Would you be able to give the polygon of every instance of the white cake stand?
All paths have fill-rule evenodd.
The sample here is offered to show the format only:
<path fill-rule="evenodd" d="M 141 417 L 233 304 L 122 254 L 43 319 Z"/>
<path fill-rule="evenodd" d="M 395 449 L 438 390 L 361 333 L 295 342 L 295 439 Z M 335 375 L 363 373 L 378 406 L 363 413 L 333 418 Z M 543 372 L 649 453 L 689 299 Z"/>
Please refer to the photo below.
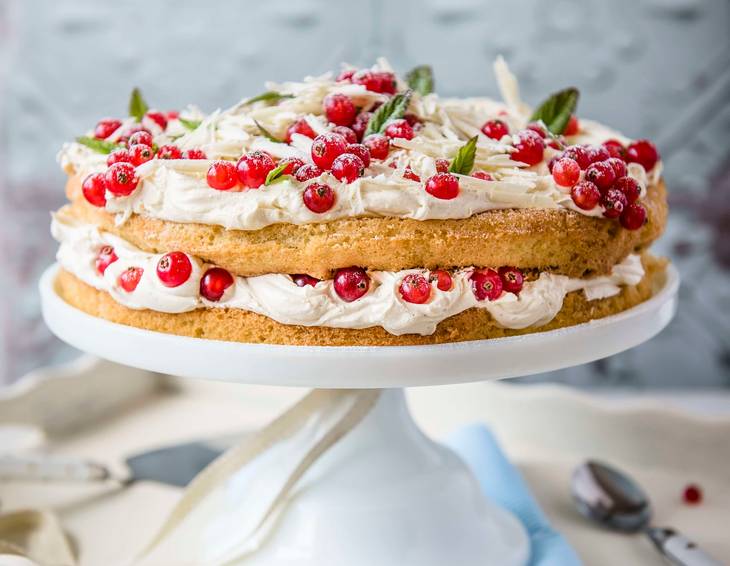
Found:
<path fill-rule="evenodd" d="M 621 352 L 652 338 L 669 323 L 676 311 L 679 276 L 671 265 L 651 299 L 621 314 L 568 328 L 518 337 L 442 345 L 397 347 L 314 347 L 243 344 L 175 336 L 124 326 L 85 314 L 63 301 L 53 289 L 57 266 L 50 267 L 40 281 L 43 317 L 54 334 L 77 348 L 125 365 L 178 376 L 255 384 L 286 385 L 316 388 L 386 388 L 373 410 L 358 425 L 309 469 L 265 545 L 243 564 L 315 566 L 445 566 L 524 565 L 530 552 L 526 534 L 515 518 L 485 499 L 472 475 L 454 453 L 424 436 L 410 417 L 401 388 L 523 376 L 582 364 Z M 201 561 L 207 556 L 206 548 L 227 529 L 235 529 L 236 510 L 223 502 L 215 512 L 208 533 L 200 533 Z M 245 480 L 233 478 L 227 488 L 227 501 L 246 501 Z M 275 465 L 270 458 L 259 466 Z"/>

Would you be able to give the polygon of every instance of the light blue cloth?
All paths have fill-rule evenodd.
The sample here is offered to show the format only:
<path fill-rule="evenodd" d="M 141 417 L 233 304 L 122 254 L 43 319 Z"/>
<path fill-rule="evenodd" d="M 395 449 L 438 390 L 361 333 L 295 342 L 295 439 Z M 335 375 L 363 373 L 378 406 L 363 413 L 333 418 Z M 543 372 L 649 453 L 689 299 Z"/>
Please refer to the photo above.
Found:
<path fill-rule="evenodd" d="M 465 462 L 472 470 L 486 496 L 518 517 L 525 527 L 530 539 L 531 546 L 529 566 L 580 566 L 581 562 L 577 555 L 564 538 L 551 527 L 546 516 L 533 497 L 522 475 L 506 458 L 497 441 L 488 428 L 479 423 L 462 428 L 450 437 L 447 443 Z"/>

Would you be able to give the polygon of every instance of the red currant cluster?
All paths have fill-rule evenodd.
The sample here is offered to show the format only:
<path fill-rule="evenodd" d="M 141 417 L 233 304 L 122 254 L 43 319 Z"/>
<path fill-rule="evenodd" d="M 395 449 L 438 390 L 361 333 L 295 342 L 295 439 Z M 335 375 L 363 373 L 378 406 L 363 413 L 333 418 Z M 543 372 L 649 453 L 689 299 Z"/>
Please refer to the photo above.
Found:
<path fill-rule="evenodd" d="M 205 153 L 199 149 L 193 149 L 182 152 L 176 145 L 155 146 L 152 134 L 148 129 L 138 124 L 127 129 L 119 139 L 119 147 L 110 152 L 107 158 L 108 169 L 104 172 L 91 174 L 82 182 L 82 191 L 87 201 L 96 207 L 104 207 L 106 203 L 106 190 L 117 196 L 128 196 L 136 189 L 138 182 L 135 168 L 156 157 L 160 159 L 206 159 Z M 95 128 L 94 135 L 97 139 L 105 140 L 123 126 L 120 120 L 107 118 L 100 121 Z M 144 116 L 155 122 L 164 132 L 169 120 L 177 117 L 177 112 L 172 111 L 165 114 L 155 111 L 150 111 Z"/>
<path fill-rule="evenodd" d="M 482 301 L 486 299 L 493 301 L 499 298 L 503 292 L 510 292 L 518 296 L 524 284 L 524 277 L 522 273 L 518 268 L 509 266 L 504 266 L 496 270 L 488 268 L 475 270 L 471 275 L 470 279 L 472 290 L 477 300 Z"/>
<path fill-rule="evenodd" d="M 618 219 L 623 227 L 630 230 L 640 229 L 646 221 L 646 209 L 638 202 L 641 192 L 640 184 L 633 178 L 627 175 L 627 162 L 640 163 L 647 172 L 654 168 L 659 158 L 655 145 L 647 140 L 638 140 L 625 148 L 618 140 L 608 140 L 600 146 L 580 145 L 570 146 L 549 162 L 548 167 L 556 184 L 571 189 L 571 197 L 576 206 L 584 210 L 591 210 L 600 204 L 604 209 L 603 215 L 607 218 Z"/>

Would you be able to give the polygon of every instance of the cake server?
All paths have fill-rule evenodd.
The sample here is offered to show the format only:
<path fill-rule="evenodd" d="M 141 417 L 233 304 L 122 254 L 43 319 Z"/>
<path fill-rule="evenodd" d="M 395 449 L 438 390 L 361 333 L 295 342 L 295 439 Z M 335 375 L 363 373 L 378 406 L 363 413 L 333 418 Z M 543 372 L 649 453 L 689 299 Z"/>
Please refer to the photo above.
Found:
<path fill-rule="evenodd" d="M 644 532 L 650 539 L 661 554 L 672 564 L 679 566 L 722 566 L 722 563 L 713 558 L 675 529 L 650 526 L 652 511 L 648 497 L 641 487 L 628 475 L 604 463 L 589 460 L 576 468 L 571 481 L 572 494 L 580 513 L 602 526 L 623 532 L 632 533 Z"/>

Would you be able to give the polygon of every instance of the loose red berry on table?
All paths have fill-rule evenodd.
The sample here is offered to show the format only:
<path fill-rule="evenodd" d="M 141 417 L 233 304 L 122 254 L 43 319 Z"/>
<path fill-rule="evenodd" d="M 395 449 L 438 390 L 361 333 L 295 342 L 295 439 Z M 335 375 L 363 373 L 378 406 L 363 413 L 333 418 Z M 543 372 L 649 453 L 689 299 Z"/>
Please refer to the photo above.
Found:
<path fill-rule="evenodd" d="M 355 143 L 350 143 L 346 149 L 346 153 L 355 155 L 361 159 L 365 168 L 370 165 L 371 157 L 369 149 L 363 144 Z"/>
<path fill-rule="evenodd" d="M 158 262 L 156 269 L 157 276 L 164 286 L 172 288 L 180 286 L 190 278 L 192 271 L 192 265 L 188 256 L 184 252 L 176 251 L 163 255 Z"/>
<path fill-rule="evenodd" d="M 326 212 L 332 208 L 335 202 L 335 194 L 332 188 L 325 184 L 315 182 L 308 185 L 303 192 L 303 201 L 306 207 L 313 212 L 318 213 L 322 213 Z"/>
<path fill-rule="evenodd" d="M 153 110 L 149 111 L 145 114 L 145 117 L 151 120 L 157 124 L 162 130 L 166 129 L 168 121 L 164 113 L 157 111 Z"/>
<path fill-rule="evenodd" d="M 109 153 L 106 163 L 108 167 L 115 163 L 126 162 L 130 162 L 132 161 L 130 153 L 127 149 L 123 148 L 119 148 Z"/>
<path fill-rule="evenodd" d="M 182 152 L 177 146 L 169 144 L 171 145 L 166 145 L 160 146 L 157 152 L 157 157 L 160 159 L 182 159 Z"/>
<path fill-rule="evenodd" d="M 687 504 L 692 505 L 696 505 L 701 503 L 703 499 L 703 494 L 702 490 L 700 486 L 696 484 L 688 484 L 684 489 L 682 495 L 682 500 Z"/>
<path fill-rule="evenodd" d="M 389 139 L 384 134 L 372 134 L 364 138 L 363 143 L 370 151 L 371 158 L 376 159 L 384 159 L 388 156 L 390 145 Z"/>
<path fill-rule="evenodd" d="M 287 128 L 286 132 L 285 141 L 288 143 L 290 143 L 292 139 L 292 134 L 300 134 L 313 139 L 317 136 L 315 132 L 304 118 L 300 118 L 293 123 Z"/>
<path fill-rule="evenodd" d="M 403 177 L 410 180 L 417 182 L 420 182 L 421 180 L 419 176 L 413 172 L 409 165 L 408 165 L 404 171 L 403 176 Z"/>
<path fill-rule="evenodd" d="M 337 156 L 332 165 L 332 173 L 335 178 L 346 183 L 352 183 L 363 174 L 364 169 L 364 165 L 361 159 L 355 155 L 347 153 Z"/>
<path fill-rule="evenodd" d="M 627 206 L 628 202 L 624 193 L 617 189 L 611 188 L 604 193 L 600 201 L 604 208 L 604 216 L 608 218 L 619 218 Z"/>
<path fill-rule="evenodd" d="M 269 172 L 277 166 L 269 154 L 262 151 L 254 151 L 242 156 L 239 160 L 236 167 L 239 181 L 245 186 L 251 188 L 257 188 L 263 185 Z"/>
<path fill-rule="evenodd" d="M 486 181 L 492 181 L 494 180 L 491 174 L 487 172 L 483 171 L 475 171 L 471 176 L 475 178 L 480 179 Z"/>
<path fill-rule="evenodd" d="M 561 157 L 567 157 L 576 161 L 582 170 L 587 169 L 592 163 L 590 154 L 585 146 L 573 145 L 566 148 Z"/>
<path fill-rule="evenodd" d="M 146 145 L 151 147 L 153 144 L 153 137 L 150 132 L 146 131 L 138 131 L 129 136 L 128 143 L 130 147 L 137 144 L 141 144 Z"/>
<path fill-rule="evenodd" d="M 588 181 L 582 181 L 573 186 L 571 190 L 571 198 L 577 207 L 583 210 L 591 210 L 597 206 L 601 198 L 601 193 L 597 186 L 593 183 Z"/>
<path fill-rule="evenodd" d="M 546 138 L 547 134 L 545 130 L 541 124 L 534 122 L 529 124 L 528 124 L 526 128 L 537 133 L 542 139 Z"/>
<path fill-rule="evenodd" d="M 568 136 L 572 136 L 578 134 L 580 127 L 578 118 L 574 115 L 571 115 L 567 125 L 562 135 Z"/>
<path fill-rule="evenodd" d="M 86 177 L 82 183 L 82 193 L 87 201 L 91 204 L 98 207 L 104 207 L 106 203 L 106 199 L 105 195 L 106 187 L 105 173 L 92 173 Z"/>
<path fill-rule="evenodd" d="M 120 274 L 117 280 L 117 282 L 122 289 L 127 292 L 133 292 L 137 287 L 145 270 L 140 267 L 129 267 Z"/>
<path fill-rule="evenodd" d="M 135 166 L 138 166 L 152 159 L 153 159 L 155 152 L 151 146 L 142 144 L 130 145 L 129 151 L 131 163 Z"/>
<path fill-rule="evenodd" d="M 317 166 L 325 170 L 329 170 L 334 160 L 346 151 L 347 145 L 345 138 L 338 134 L 329 132 L 320 135 L 315 138 L 312 144 L 311 151 L 312 160 Z"/>
<path fill-rule="evenodd" d="M 200 294 L 207 300 L 215 302 L 219 301 L 223 296 L 228 288 L 232 286 L 234 282 L 233 276 L 225 269 L 219 267 L 215 267 L 207 270 L 200 281 Z"/>
<path fill-rule="evenodd" d="M 285 158 L 280 161 L 278 165 L 286 164 L 286 166 L 282 172 L 283 175 L 294 175 L 304 164 L 304 160 L 294 157 L 288 157 L 290 158 Z"/>
<path fill-rule="evenodd" d="M 380 72 L 368 70 L 362 70 L 353 74 L 351 81 L 355 84 L 361 84 L 368 90 L 374 92 L 390 94 L 395 94 L 397 86 L 394 74 L 389 72 Z"/>
<path fill-rule="evenodd" d="M 183 159 L 198 160 L 203 160 L 207 159 L 207 155 L 203 150 L 199 149 L 190 149 L 183 152 L 182 157 Z"/>
<path fill-rule="evenodd" d="M 99 121 L 96 126 L 94 132 L 94 137 L 98 139 L 105 139 L 112 135 L 123 123 L 119 120 L 110 118 L 106 118 Z"/>
<path fill-rule="evenodd" d="M 509 127 L 504 121 L 497 119 L 487 121 L 482 127 L 481 130 L 484 135 L 490 138 L 498 141 L 504 136 L 509 134 Z"/>
<path fill-rule="evenodd" d="M 304 287 L 308 285 L 314 287 L 320 280 L 309 275 L 305 274 L 292 274 L 291 277 L 294 283 L 299 287 Z"/>
<path fill-rule="evenodd" d="M 516 150 L 515 152 L 511 153 L 510 158 L 514 161 L 525 163 L 530 166 L 535 165 L 542 161 L 544 153 L 544 140 L 538 134 L 531 130 L 523 130 L 516 135 L 516 140 L 513 144 Z"/>
<path fill-rule="evenodd" d="M 349 97 L 343 94 L 336 94 L 327 95 L 324 100 L 324 110 L 328 121 L 341 126 L 349 126 L 354 122 L 357 112 L 355 105 Z"/>
<path fill-rule="evenodd" d="M 106 189 L 116 196 L 127 196 L 135 190 L 138 184 L 138 180 L 134 166 L 129 163 L 116 163 L 107 169 L 105 175 Z"/>
<path fill-rule="evenodd" d="M 304 182 L 320 176 L 325 172 L 315 165 L 311 164 L 306 164 L 299 168 L 298 168 L 294 176 L 297 181 Z"/>
<path fill-rule="evenodd" d="M 602 146 L 607 150 L 611 157 L 618 158 L 624 160 L 626 159 L 626 151 L 623 145 L 620 141 L 614 139 L 610 139 L 602 143 Z"/>
<path fill-rule="evenodd" d="M 356 133 L 350 127 L 344 126 L 336 126 L 332 128 L 331 132 L 336 133 L 344 137 L 348 144 L 352 144 L 357 143 L 358 139 Z"/>
<path fill-rule="evenodd" d="M 425 190 L 433 196 L 440 199 L 449 200 L 457 197 L 459 193 L 459 180 L 455 175 L 448 173 L 438 173 L 426 180 Z"/>
<path fill-rule="evenodd" d="M 438 289 L 442 291 L 451 291 L 453 284 L 453 280 L 451 276 L 447 271 L 443 270 L 435 270 L 430 273 L 430 279 L 432 282 L 435 281 Z"/>
<path fill-rule="evenodd" d="M 652 170 L 659 159 L 659 154 L 657 148 L 651 141 L 644 139 L 633 142 L 629 145 L 626 151 L 626 158 L 628 162 L 633 162 L 641 164 L 647 172 Z"/>
<path fill-rule="evenodd" d="M 356 71 L 356 69 L 347 69 L 340 72 L 336 79 L 337 82 L 351 82 L 351 80 Z"/>
<path fill-rule="evenodd" d="M 416 304 L 423 304 L 429 300 L 432 288 L 428 280 L 423 275 L 417 274 L 408 274 L 403 279 L 399 287 L 399 291 L 404 301 Z"/>
<path fill-rule="evenodd" d="M 333 286 L 335 291 L 340 298 L 347 302 L 351 302 L 360 298 L 366 294 L 370 285 L 370 280 L 366 272 L 362 268 L 356 267 L 350 267 L 337 270 L 333 280 Z"/>
<path fill-rule="evenodd" d="M 565 187 L 572 187 L 577 183 L 580 177 L 580 167 L 576 161 L 572 159 L 563 157 L 553 164 L 552 175 L 555 182 L 559 185 Z"/>
<path fill-rule="evenodd" d="M 414 137 L 413 127 L 404 119 L 398 119 L 389 123 L 386 127 L 384 131 L 385 136 L 392 139 L 400 138 L 410 140 Z"/>
<path fill-rule="evenodd" d="M 498 272 L 502 282 L 503 291 L 514 293 L 512 294 L 519 295 L 524 283 L 524 277 L 521 271 L 517 267 L 504 266 L 499 268 Z"/>
<path fill-rule="evenodd" d="M 357 136 L 358 140 L 362 140 L 365 131 L 372 115 L 372 112 L 365 111 L 358 114 L 355 120 L 351 126 L 351 128 Z"/>
<path fill-rule="evenodd" d="M 98 273 L 102 275 L 104 274 L 109 265 L 113 263 L 118 260 L 118 256 L 117 256 L 113 247 L 109 245 L 106 245 L 101 248 L 99 252 L 95 261 L 95 266 Z"/>
<path fill-rule="evenodd" d="M 212 188 L 218 190 L 228 190 L 233 188 L 238 183 L 238 177 L 235 164 L 230 161 L 217 161 L 210 165 L 206 175 L 207 184 Z"/>
<path fill-rule="evenodd" d="M 450 163 L 448 159 L 438 158 L 435 161 L 435 165 L 437 173 L 447 173 L 450 167 Z"/>
<path fill-rule="evenodd" d="M 616 176 L 613 167 L 608 163 L 604 161 L 591 164 L 585 172 L 585 180 L 592 182 L 598 187 L 601 192 L 604 192 L 610 188 L 616 179 Z"/>
<path fill-rule="evenodd" d="M 626 197 L 628 203 L 633 203 L 637 201 L 641 194 L 641 188 L 637 180 L 631 177 L 625 176 L 616 180 L 613 187 L 623 192 Z"/>
<path fill-rule="evenodd" d="M 472 290 L 477 300 L 482 301 L 486 299 L 491 301 L 495 300 L 501 296 L 503 288 L 503 284 L 498 272 L 492 269 L 475 270 L 471 275 L 470 279 Z"/>
<path fill-rule="evenodd" d="M 612 157 L 605 161 L 611 166 L 614 171 L 616 179 L 627 175 L 627 169 L 626 164 L 621 158 Z"/>
<path fill-rule="evenodd" d="M 625 229 L 632 230 L 637 230 L 643 227 L 646 222 L 647 215 L 645 207 L 638 203 L 634 202 L 634 203 L 627 204 L 619 218 L 621 224 Z"/>

